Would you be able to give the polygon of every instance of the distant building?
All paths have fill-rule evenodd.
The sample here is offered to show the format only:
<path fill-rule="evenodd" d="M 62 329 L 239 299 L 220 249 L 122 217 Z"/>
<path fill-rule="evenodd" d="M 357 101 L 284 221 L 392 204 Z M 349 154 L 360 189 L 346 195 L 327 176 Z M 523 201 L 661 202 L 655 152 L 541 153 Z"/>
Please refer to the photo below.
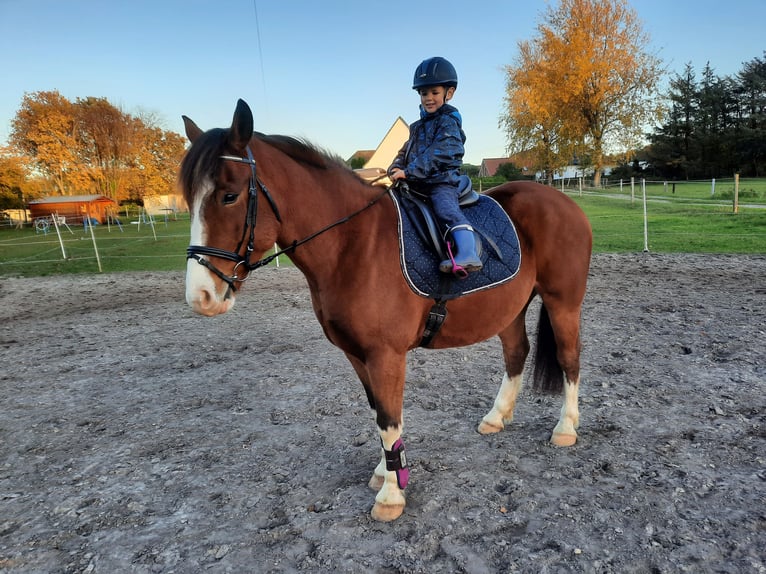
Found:
<path fill-rule="evenodd" d="M 385 135 L 378 146 L 372 153 L 362 169 L 356 170 L 359 175 L 364 178 L 371 181 L 379 177 L 384 174 L 395 158 L 398 152 L 407 140 L 409 136 L 409 125 L 399 116 L 394 122 Z M 377 183 L 389 185 L 390 182 L 387 177 L 377 181 Z M 355 157 L 359 154 L 368 153 L 364 151 L 358 151 L 351 157 Z"/>
<path fill-rule="evenodd" d="M 28 206 L 32 220 L 53 215 L 64 217 L 68 223 L 78 223 L 84 221 L 86 217 L 96 220 L 100 223 L 106 223 L 108 216 L 114 214 L 118 206 L 115 201 L 103 195 L 80 195 L 76 196 L 52 196 L 30 201 Z"/>
<path fill-rule="evenodd" d="M 479 170 L 478 177 L 483 178 L 495 176 L 499 167 L 506 163 L 512 163 L 520 169 L 523 177 L 535 177 L 535 171 L 532 166 L 534 165 L 534 158 L 532 153 L 528 152 L 520 152 L 504 158 L 491 158 L 483 159 Z"/>
<path fill-rule="evenodd" d="M 168 194 L 166 195 L 151 195 L 143 197 L 144 207 L 145 211 L 150 215 L 161 216 L 188 211 L 188 207 L 183 197 L 179 194 Z"/>
<path fill-rule="evenodd" d="M 373 155 L 376 150 L 357 150 L 347 161 L 348 165 L 349 164 L 355 163 L 355 160 L 362 160 L 363 164 L 362 165 L 366 164 Z"/>

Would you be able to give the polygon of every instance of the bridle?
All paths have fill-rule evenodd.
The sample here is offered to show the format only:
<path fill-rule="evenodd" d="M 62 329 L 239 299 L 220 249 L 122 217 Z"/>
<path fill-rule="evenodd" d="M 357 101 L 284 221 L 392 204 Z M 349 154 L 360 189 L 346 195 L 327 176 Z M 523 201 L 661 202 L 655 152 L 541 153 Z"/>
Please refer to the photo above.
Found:
<path fill-rule="evenodd" d="M 247 157 L 221 155 L 218 159 L 248 164 L 251 170 L 248 193 L 248 206 L 242 235 L 234 251 L 229 251 L 214 247 L 198 245 L 190 245 L 187 249 L 187 259 L 194 259 L 228 284 L 229 288 L 226 294 L 227 299 L 231 291 L 236 291 L 235 283 L 245 281 L 253 270 L 266 265 L 283 252 L 279 252 L 255 262 L 251 262 L 250 258 L 254 249 L 254 240 L 258 203 L 258 189 L 263 193 L 270 205 L 276 217 L 277 221 L 282 222 L 277 206 L 268 190 L 256 175 L 256 162 L 248 145 L 246 149 Z M 226 274 L 215 266 L 207 259 L 201 257 L 204 255 L 234 261 L 235 265 L 231 275 Z M 247 242 L 244 256 L 239 254 L 247 236 Z M 241 278 L 238 273 L 240 269 L 246 272 Z"/>
<path fill-rule="evenodd" d="M 257 177 L 255 160 L 249 147 L 246 147 L 247 157 L 221 155 L 218 159 L 248 164 L 251 170 L 248 193 L 248 207 L 241 237 L 234 251 L 228 251 L 220 248 L 198 245 L 190 245 L 187 249 L 187 259 L 193 259 L 213 273 L 229 286 L 223 299 L 228 299 L 231 293 L 236 291 L 236 282 L 241 283 L 248 279 L 252 271 L 269 264 L 279 256 L 295 250 L 299 246 L 338 225 L 343 224 L 372 206 L 390 192 L 386 189 L 359 210 L 321 229 L 300 240 L 293 241 L 289 246 L 255 262 L 250 261 L 254 248 L 255 232 L 258 204 L 258 191 L 260 190 L 268 202 L 278 222 L 282 221 L 277 205 L 263 182 Z M 202 256 L 210 256 L 236 262 L 231 275 L 226 274 Z M 247 237 L 245 256 L 239 254 Z M 237 270 L 245 271 L 241 278 Z"/>

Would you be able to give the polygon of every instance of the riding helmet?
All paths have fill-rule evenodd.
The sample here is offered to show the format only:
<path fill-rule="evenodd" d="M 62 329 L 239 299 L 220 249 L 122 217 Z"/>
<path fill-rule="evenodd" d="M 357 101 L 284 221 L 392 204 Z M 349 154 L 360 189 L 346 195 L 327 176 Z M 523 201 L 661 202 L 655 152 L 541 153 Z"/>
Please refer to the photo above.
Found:
<path fill-rule="evenodd" d="M 433 57 L 425 60 L 416 68 L 412 87 L 416 90 L 423 87 L 439 85 L 456 88 L 458 83 L 457 73 L 454 67 L 449 61 L 442 57 Z"/>

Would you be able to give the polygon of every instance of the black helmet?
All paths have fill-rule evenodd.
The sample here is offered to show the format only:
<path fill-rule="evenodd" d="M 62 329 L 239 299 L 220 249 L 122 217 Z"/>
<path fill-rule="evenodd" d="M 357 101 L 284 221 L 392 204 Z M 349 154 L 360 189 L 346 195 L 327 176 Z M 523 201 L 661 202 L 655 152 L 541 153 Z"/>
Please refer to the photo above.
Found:
<path fill-rule="evenodd" d="M 423 87 L 438 85 L 456 88 L 458 82 L 457 73 L 454 67 L 449 61 L 442 57 L 434 57 L 425 60 L 416 68 L 412 87 L 416 90 Z"/>

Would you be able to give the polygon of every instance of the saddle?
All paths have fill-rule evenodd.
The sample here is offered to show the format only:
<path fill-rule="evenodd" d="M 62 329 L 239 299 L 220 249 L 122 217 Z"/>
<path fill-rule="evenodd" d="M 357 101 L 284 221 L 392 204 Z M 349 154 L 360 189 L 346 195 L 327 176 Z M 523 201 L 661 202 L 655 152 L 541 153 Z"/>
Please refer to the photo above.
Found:
<path fill-rule="evenodd" d="M 482 290 L 493 288 L 513 279 L 519 271 L 521 260 L 521 249 L 515 227 L 506 212 L 492 197 L 476 193 L 472 188 L 469 177 L 461 179 L 459 202 L 465 216 L 478 235 L 478 240 L 492 249 L 482 249 L 482 269 L 461 279 L 439 271 L 439 263 L 446 258 L 444 238 L 437 219 L 432 211 L 428 197 L 400 184 L 389 189 L 389 193 L 397 211 L 400 258 L 400 265 L 405 280 L 414 293 L 434 300 L 434 304 L 429 312 L 419 346 L 428 346 L 439 331 L 447 315 L 446 304 L 449 300 Z"/>
<path fill-rule="evenodd" d="M 448 258 L 444 234 L 440 229 L 440 225 L 432 209 L 428 195 L 422 193 L 411 187 L 405 182 L 399 182 L 395 188 L 403 208 L 413 213 L 420 215 L 412 218 L 413 225 L 423 241 L 432 248 L 442 261 Z M 474 205 L 479 201 L 480 195 L 473 189 L 470 177 L 461 174 L 458 189 L 458 202 L 461 209 Z"/>

